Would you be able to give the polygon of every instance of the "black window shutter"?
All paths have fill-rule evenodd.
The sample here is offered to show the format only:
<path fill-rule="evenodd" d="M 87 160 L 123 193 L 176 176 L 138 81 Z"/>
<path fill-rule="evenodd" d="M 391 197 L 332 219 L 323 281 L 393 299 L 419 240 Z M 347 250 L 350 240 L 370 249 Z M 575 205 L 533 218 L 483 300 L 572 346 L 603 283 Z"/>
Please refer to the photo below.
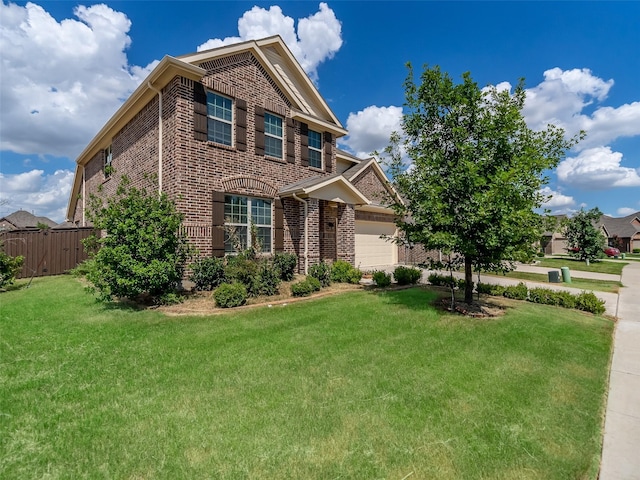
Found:
<path fill-rule="evenodd" d="M 307 123 L 301 123 L 301 162 L 302 166 L 309 166 L 309 156 L 308 139 L 309 131 Z"/>
<path fill-rule="evenodd" d="M 255 155 L 264 155 L 265 153 L 264 114 L 264 107 L 255 106 Z"/>
<path fill-rule="evenodd" d="M 194 138 L 197 140 L 206 141 L 208 136 L 207 121 L 207 102 L 206 93 L 203 84 L 195 81 L 194 86 L 193 98 L 194 104 Z"/>
<path fill-rule="evenodd" d="M 224 192 L 218 192 L 214 191 L 212 198 L 212 255 L 215 257 L 223 257 L 225 253 L 224 238 L 224 208 L 225 196 Z"/>
<path fill-rule="evenodd" d="M 287 154 L 287 163 L 295 163 L 295 135 L 294 120 L 291 118 L 286 118 L 286 122 L 287 128 L 286 127 Z"/>
<path fill-rule="evenodd" d="M 275 199 L 275 206 L 274 231 L 274 248 L 275 252 L 280 252 L 284 251 L 284 218 L 282 201 L 279 199 Z"/>
<path fill-rule="evenodd" d="M 247 148 L 247 101 L 240 99 L 236 99 L 236 150 L 245 152 Z"/>
<path fill-rule="evenodd" d="M 332 147 L 333 135 L 329 132 L 324 132 L 324 155 L 325 171 L 329 173 L 332 172 L 332 155 L 333 145 Z"/>

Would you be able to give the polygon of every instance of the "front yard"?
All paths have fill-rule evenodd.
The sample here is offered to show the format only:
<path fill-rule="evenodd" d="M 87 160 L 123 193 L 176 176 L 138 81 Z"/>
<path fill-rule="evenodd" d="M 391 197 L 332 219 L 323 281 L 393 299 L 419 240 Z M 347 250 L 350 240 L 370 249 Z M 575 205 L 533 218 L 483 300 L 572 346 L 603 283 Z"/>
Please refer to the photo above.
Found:
<path fill-rule="evenodd" d="M 431 306 L 437 294 L 421 287 L 394 291 L 356 291 L 284 305 L 265 306 L 211 316 L 167 316 L 158 311 L 97 304 L 76 279 L 65 276 L 33 280 L 32 288 L 0 293 L 0 477 L 8 479 L 37 478 L 206 478 L 237 479 L 326 478 L 451 479 L 464 478 L 541 479 L 596 478 L 601 446 L 603 409 L 613 325 L 609 320 L 569 310 L 518 302 L 506 303 L 506 314 L 498 318 L 478 320 L 447 314 Z"/>

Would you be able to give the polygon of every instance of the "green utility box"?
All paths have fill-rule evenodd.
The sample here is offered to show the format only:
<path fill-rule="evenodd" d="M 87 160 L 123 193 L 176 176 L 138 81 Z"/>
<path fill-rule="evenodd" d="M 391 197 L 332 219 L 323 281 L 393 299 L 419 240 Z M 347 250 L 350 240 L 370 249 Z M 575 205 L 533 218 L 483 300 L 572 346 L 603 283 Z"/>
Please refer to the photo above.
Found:
<path fill-rule="evenodd" d="M 563 282 L 566 283 L 571 283 L 571 277 L 569 267 L 561 267 L 562 277 Z"/>
<path fill-rule="evenodd" d="M 549 271 L 548 274 L 548 279 L 550 283 L 560 283 L 560 276 L 558 271 L 556 270 L 552 271 Z"/>

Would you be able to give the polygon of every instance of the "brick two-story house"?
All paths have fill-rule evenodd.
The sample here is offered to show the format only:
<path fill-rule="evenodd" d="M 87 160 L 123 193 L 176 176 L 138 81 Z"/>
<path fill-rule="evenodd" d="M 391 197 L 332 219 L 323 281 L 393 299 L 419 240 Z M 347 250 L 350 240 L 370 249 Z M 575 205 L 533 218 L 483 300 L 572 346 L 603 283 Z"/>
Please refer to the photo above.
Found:
<path fill-rule="evenodd" d="M 68 209 L 68 220 L 82 226 L 87 224 L 86 212 L 88 196 L 101 190 L 101 195 L 114 194 L 120 175 L 126 174 L 135 185 L 150 187 L 149 176 L 156 177 L 154 186 L 175 200 L 178 208 L 185 216 L 184 227 L 190 241 L 202 255 L 221 256 L 233 250 L 224 226 L 231 226 L 245 244 L 251 241 L 251 223 L 255 224 L 264 252 L 288 251 L 299 255 L 299 272 L 322 259 L 329 261 L 342 259 L 362 268 L 395 263 L 398 259 L 397 246 L 379 237 L 396 233 L 392 212 L 381 204 L 383 196 L 393 192 L 375 159 L 361 160 L 337 149 L 336 140 L 347 132 L 281 39 L 276 36 L 177 57 L 166 56 L 124 103 L 78 157 L 73 188 Z"/>

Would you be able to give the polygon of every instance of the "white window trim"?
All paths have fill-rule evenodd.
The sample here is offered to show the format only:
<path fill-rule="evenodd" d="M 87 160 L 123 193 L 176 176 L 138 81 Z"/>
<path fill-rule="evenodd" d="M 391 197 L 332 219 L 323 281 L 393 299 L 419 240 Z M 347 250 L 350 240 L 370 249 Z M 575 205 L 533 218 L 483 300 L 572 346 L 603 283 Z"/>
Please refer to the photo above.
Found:
<path fill-rule="evenodd" d="M 112 166 L 113 156 L 112 145 L 109 145 L 104 151 L 104 160 L 103 171 L 106 178 L 110 177 L 112 173 L 108 170 L 110 170 Z"/>
<path fill-rule="evenodd" d="M 208 128 L 208 120 L 217 121 L 230 125 L 231 135 L 231 140 L 229 145 L 218 141 L 209 139 L 207 131 L 207 140 L 213 143 L 229 147 L 233 147 L 235 143 L 235 131 L 234 127 L 235 117 L 235 100 L 231 97 L 212 91 L 207 91 L 207 94 L 211 94 L 227 99 L 231 101 L 231 121 L 221 118 L 217 117 L 214 115 L 210 114 L 208 105 L 210 105 L 207 98 L 207 130 Z"/>
<path fill-rule="evenodd" d="M 245 198 L 247 201 L 247 223 L 239 223 L 227 221 L 227 217 L 225 215 L 225 226 L 240 227 L 245 227 L 247 230 L 247 243 L 245 248 L 252 244 L 251 232 L 252 208 L 252 200 L 259 200 L 269 202 L 270 206 L 270 216 L 271 224 L 254 223 L 255 227 L 270 228 L 270 249 L 267 251 L 258 252 L 259 254 L 268 255 L 272 254 L 274 251 L 274 202 L 272 199 L 246 196 L 244 195 L 229 194 L 224 196 Z M 227 243 L 225 241 L 225 254 L 229 255 L 229 254 L 233 255 L 240 252 L 227 252 L 226 247 Z M 226 197 L 225 199 L 225 209 L 226 207 Z"/>
<path fill-rule="evenodd" d="M 277 139 L 280 141 L 281 146 L 280 150 L 281 152 L 280 156 L 271 155 L 271 154 L 267 152 L 267 143 L 265 139 L 265 154 L 265 155 L 269 157 L 281 159 L 285 158 L 284 157 L 284 144 L 285 122 L 284 118 L 280 116 L 270 112 L 265 112 L 264 120 L 265 124 L 265 138 L 269 137 Z M 267 116 L 270 116 L 281 119 L 281 124 L 282 134 L 280 137 L 267 132 L 266 126 L 267 122 Z"/>
<path fill-rule="evenodd" d="M 309 152 L 314 151 L 319 153 L 320 159 L 320 166 L 316 166 L 311 164 L 311 154 L 309 154 L 309 167 L 322 170 L 324 167 L 324 158 L 322 146 L 322 140 L 323 136 L 321 132 L 309 129 L 309 134 L 312 132 L 317 133 L 320 137 L 320 148 L 312 147 L 308 141 L 308 146 Z"/>

